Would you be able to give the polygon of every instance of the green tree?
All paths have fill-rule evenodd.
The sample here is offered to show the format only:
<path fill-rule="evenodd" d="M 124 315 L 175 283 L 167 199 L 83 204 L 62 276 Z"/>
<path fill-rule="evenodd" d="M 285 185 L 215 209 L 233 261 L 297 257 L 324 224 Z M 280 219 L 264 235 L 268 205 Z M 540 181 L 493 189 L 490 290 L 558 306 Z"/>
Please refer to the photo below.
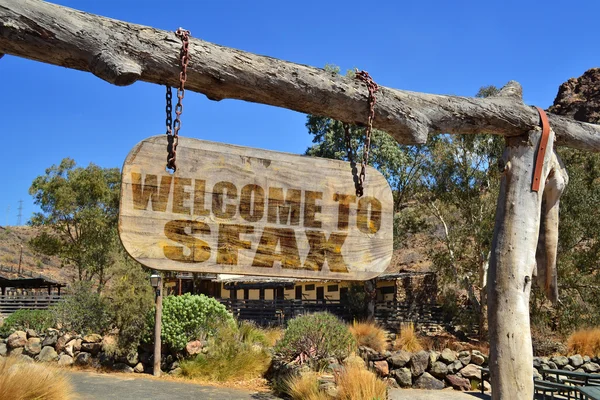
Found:
<path fill-rule="evenodd" d="M 40 207 L 41 211 L 34 214 L 29 224 L 42 228 L 39 234 L 31 240 L 30 244 L 37 251 L 47 255 L 57 255 L 65 266 L 76 267 L 79 281 L 95 281 L 99 293 L 109 278 L 107 271 L 118 255 L 120 244 L 117 237 L 117 223 L 120 180 L 120 171 L 116 168 L 104 168 L 91 164 L 85 168 L 77 167 L 74 160 L 65 157 L 59 165 L 54 165 L 46 170 L 44 175 L 37 177 L 33 182 L 29 190 L 34 199 L 34 203 Z"/>

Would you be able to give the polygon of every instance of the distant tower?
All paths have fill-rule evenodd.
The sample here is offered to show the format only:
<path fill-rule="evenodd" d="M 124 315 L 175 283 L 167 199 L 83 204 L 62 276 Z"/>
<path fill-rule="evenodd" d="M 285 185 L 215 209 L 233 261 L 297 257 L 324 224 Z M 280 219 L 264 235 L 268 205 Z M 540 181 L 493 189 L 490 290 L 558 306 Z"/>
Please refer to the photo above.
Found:
<path fill-rule="evenodd" d="M 17 221 L 17 225 L 20 226 L 22 221 L 22 214 L 23 204 L 23 200 L 19 200 L 18 214 Z"/>

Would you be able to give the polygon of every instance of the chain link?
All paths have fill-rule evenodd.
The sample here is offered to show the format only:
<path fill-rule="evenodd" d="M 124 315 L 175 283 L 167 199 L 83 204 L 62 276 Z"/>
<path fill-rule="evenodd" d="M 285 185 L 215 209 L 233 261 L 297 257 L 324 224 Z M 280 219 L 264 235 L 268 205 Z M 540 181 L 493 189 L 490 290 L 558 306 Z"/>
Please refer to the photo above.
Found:
<path fill-rule="evenodd" d="M 372 124 L 375 116 L 375 112 L 374 108 L 376 100 L 375 95 L 379 88 L 367 71 L 356 71 L 355 78 L 361 80 L 366 84 L 368 91 L 368 97 L 369 111 L 367 125 L 365 131 L 365 140 L 363 153 L 363 157 L 361 163 L 361 170 L 357 177 L 356 172 L 356 166 L 353 157 L 353 149 L 351 144 L 350 129 L 350 125 L 344 122 L 345 140 L 347 149 L 348 159 L 352 167 L 352 172 L 354 179 L 356 194 L 357 197 L 361 197 L 364 193 L 364 183 L 366 176 L 366 168 L 368 161 L 371 143 Z"/>
<path fill-rule="evenodd" d="M 167 116 L 166 120 L 167 126 L 167 136 L 168 140 L 167 149 L 168 154 L 167 159 L 167 168 L 176 171 L 176 151 L 178 143 L 178 135 L 181 128 L 181 115 L 183 111 L 182 101 L 185 95 L 185 83 L 187 79 L 187 68 L 189 60 L 189 39 L 190 31 L 179 28 L 175 34 L 182 42 L 182 47 L 180 53 L 180 57 L 181 71 L 179 77 L 179 86 L 177 89 L 177 96 L 178 100 L 175 109 L 176 116 L 174 122 L 172 119 L 172 92 L 170 86 L 167 85 L 167 90 L 166 99 L 167 103 L 166 108 Z"/>

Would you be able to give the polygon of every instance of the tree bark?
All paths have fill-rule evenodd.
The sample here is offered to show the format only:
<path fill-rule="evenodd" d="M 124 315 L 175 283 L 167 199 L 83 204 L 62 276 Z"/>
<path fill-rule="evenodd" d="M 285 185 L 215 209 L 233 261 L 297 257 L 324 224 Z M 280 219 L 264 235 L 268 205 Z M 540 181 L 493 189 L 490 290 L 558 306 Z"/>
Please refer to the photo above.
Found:
<path fill-rule="evenodd" d="M 88 71 L 109 82 L 118 85 L 128 85 L 140 80 L 160 84 L 178 85 L 180 40 L 171 32 L 101 17 L 37 0 L 0 0 L 0 52 L 79 70 Z M 311 114 L 324 115 L 343 121 L 366 124 L 368 113 L 367 90 L 363 83 L 313 67 L 288 62 L 224 47 L 193 38 L 190 42 L 190 58 L 186 88 L 201 93 L 214 100 L 231 98 L 273 105 Z M 413 144 L 425 143 L 429 134 L 442 133 L 475 134 L 484 132 L 506 136 L 522 136 L 538 123 L 538 115 L 536 110 L 514 99 L 520 97 L 521 87 L 515 82 L 510 82 L 504 90 L 512 96 L 481 99 L 410 92 L 381 87 L 377 95 L 374 126 L 389 133 L 400 143 Z M 600 151 L 600 127 L 549 114 L 550 123 L 556 133 L 557 143 L 588 150 Z"/>

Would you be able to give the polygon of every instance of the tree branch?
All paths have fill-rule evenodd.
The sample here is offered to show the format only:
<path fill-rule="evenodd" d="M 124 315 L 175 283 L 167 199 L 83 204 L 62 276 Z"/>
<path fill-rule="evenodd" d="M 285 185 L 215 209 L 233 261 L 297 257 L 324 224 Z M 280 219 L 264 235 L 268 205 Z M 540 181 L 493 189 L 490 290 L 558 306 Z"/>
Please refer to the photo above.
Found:
<path fill-rule="evenodd" d="M 174 33 L 94 15 L 37 0 L 0 0 L 0 52 L 74 69 L 90 72 L 114 85 L 129 85 L 139 80 L 159 84 L 178 85 L 180 41 Z M 230 98 L 273 105 L 309 114 L 324 115 L 343 121 L 366 124 L 368 112 L 367 90 L 363 83 L 321 69 L 227 48 L 193 38 L 190 42 L 190 59 L 186 89 L 203 93 L 211 100 Z M 521 87 L 517 82 L 509 82 L 499 96 L 482 99 L 408 92 L 382 87 L 377 95 L 374 126 L 391 134 L 401 144 L 424 144 L 429 134 L 443 133 L 464 134 L 489 133 L 506 136 L 520 136 L 539 124 L 538 112 L 520 101 Z M 554 115 L 548 115 L 559 144 L 592 151 L 600 151 L 600 126 L 578 122 Z"/>

